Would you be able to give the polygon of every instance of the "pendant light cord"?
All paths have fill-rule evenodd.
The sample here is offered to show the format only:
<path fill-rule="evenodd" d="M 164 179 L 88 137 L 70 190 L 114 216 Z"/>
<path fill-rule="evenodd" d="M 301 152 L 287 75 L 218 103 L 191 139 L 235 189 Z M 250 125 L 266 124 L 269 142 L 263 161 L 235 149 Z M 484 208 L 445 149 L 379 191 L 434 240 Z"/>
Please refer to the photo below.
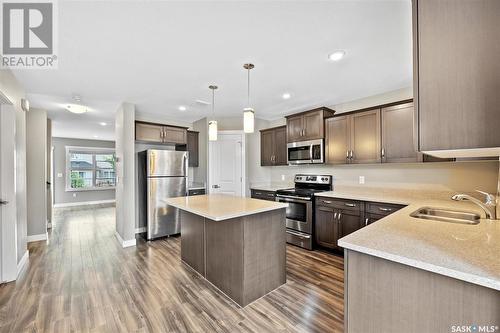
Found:
<path fill-rule="evenodd" d="M 247 106 L 250 107 L 250 68 L 248 68 L 247 83 Z"/>

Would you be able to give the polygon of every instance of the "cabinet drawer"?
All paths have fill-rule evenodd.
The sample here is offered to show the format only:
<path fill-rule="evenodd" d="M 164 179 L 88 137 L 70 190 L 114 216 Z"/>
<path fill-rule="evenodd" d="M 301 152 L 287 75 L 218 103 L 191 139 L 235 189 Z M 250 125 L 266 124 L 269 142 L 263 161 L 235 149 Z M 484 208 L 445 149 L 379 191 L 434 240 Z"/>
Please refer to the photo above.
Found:
<path fill-rule="evenodd" d="M 363 210 L 363 203 L 360 201 L 344 199 L 340 199 L 323 197 L 318 197 L 316 200 L 316 204 L 319 206 L 325 206 L 334 208 L 339 209 L 346 210 L 361 214 Z"/>
<path fill-rule="evenodd" d="M 191 189 L 188 191 L 188 195 L 191 196 L 200 195 L 204 195 L 206 194 L 205 189 Z"/>
<path fill-rule="evenodd" d="M 276 197 L 276 193 L 272 191 L 256 190 L 252 189 L 251 192 L 251 197 L 257 199 L 272 201 L 275 201 Z"/>
<path fill-rule="evenodd" d="M 386 216 L 400 209 L 405 207 L 406 206 L 394 204 L 379 203 L 373 202 L 367 202 L 366 205 L 366 212 L 381 215 Z"/>

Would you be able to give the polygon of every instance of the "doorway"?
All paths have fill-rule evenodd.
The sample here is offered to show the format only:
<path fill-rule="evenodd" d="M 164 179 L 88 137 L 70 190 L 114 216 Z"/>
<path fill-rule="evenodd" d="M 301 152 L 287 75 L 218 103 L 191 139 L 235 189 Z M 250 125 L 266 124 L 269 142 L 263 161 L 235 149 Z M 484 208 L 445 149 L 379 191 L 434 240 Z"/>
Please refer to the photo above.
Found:
<path fill-rule="evenodd" d="M 245 196 L 245 136 L 243 131 L 219 131 L 217 141 L 209 141 L 208 182 L 209 193 L 227 194 L 237 196 Z"/>
<path fill-rule="evenodd" d="M 17 278 L 16 219 L 15 180 L 15 135 L 16 119 L 15 108 L 7 97 L 0 92 L 0 283 L 12 281 Z"/>

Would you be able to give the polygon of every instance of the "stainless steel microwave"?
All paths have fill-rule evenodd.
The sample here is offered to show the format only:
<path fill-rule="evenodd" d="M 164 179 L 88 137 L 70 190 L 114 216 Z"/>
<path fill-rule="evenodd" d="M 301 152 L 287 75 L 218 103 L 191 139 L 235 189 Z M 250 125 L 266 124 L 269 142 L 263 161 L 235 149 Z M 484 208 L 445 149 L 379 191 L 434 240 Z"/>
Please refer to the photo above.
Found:
<path fill-rule="evenodd" d="M 306 164 L 315 164 L 324 163 L 324 148 L 323 139 L 319 139 L 317 140 L 305 141 L 290 143 L 287 144 L 287 159 L 289 165 Z"/>

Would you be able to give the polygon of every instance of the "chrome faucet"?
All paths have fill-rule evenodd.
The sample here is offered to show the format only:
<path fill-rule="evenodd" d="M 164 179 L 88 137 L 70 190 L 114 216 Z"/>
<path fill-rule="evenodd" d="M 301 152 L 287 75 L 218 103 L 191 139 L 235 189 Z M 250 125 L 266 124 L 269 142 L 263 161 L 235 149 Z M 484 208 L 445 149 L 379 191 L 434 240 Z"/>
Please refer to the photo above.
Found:
<path fill-rule="evenodd" d="M 452 196 L 451 199 L 457 201 L 461 201 L 468 200 L 472 202 L 481 207 L 484 211 L 487 219 L 493 220 L 497 220 L 497 214 L 498 204 L 497 198 L 493 195 L 482 191 L 476 190 L 477 192 L 482 194 L 486 196 L 486 200 L 487 201 L 483 202 L 469 195 L 465 194 L 457 194 Z"/>

